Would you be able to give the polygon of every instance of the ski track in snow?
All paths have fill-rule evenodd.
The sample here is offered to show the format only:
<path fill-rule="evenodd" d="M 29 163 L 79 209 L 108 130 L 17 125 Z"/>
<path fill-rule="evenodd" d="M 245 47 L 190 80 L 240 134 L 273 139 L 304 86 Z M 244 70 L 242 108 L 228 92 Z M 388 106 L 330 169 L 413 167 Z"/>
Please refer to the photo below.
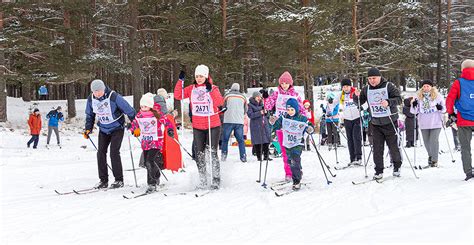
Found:
<path fill-rule="evenodd" d="M 184 242 L 199 243 L 210 242 L 217 243 L 256 242 L 288 243 L 299 242 L 332 242 L 379 243 L 390 242 L 469 243 L 473 241 L 472 208 L 473 181 L 464 182 L 460 152 L 453 153 L 456 161 L 453 165 L 449 152 L 440 155 L 440 168 L 415 170 L 420 179 L 415 179 L 407 161 L 403 161 L 401 178 L 389 180 L 381 184 L 375 182 L 354 186 L 351 181 L 364 179 L 364 167 L 350 168 L 338 171 L 331 169 L 338 177 L 329 179 L 334 183 L 327 185 L 315 152 L 303 152 L 302 161 L 304 174 L 303 181 L 312 183 L 298 192 L 277 198 L 272 190 L 262 188 L 258 182 L 259 163 L 251 153 L 251 148 L 247 148 L 249 163 L 240 163 L 237 147 L 230 147 L 227 162 L 221 162 L 222 187 L 219 191 L 197 198 L 192 195 L 177 195 L 165 197 L 161 192 L 127 201 L 121 197 L 133 191 L 140 193 L 146 189 L 146 170 L 142 169 L 136 171 L 139 188 L 134 187 L 133 171 L 124 171 L 125 188 L 80 195 L 75 194 L 59 196 L 53 190 L 68 191 L 90 187 L 98 182 L 95 150 L 88 140 L 84 140 L 79 133 L 80 129 L 68 127 L 61 132 L 62 150 L 53 145 L 49 150 L 45 148 L 46 136 L 40 136 L 39 148 L 35 150 L 25 148 L 29 136 L 25 126 L 20 125 L 12 133 L 1 127 L 0 155 L 1 187 L 1 243 L 92 243 L 109 242 L 130 243 L 134 242 L 159 243 Z M 169 182 L 162 177 L 160 182 L 166 186 L 165 193 L 192 191 L 198 182 L 197 167 L 188 156 L 184 155 L 187 167 L 184 173 L 165 172 Z M 281 157 L 269 162 L 267 183 L 281 181 L 284 175 Z M 425 166 L 428 159 L 424 147 L 417 147 L 417 163 L 413 163 L 413 148 L 406 149 L 413 164 Z M 128 141 L 124 137 L 121 154 L 124 169 L 132 169 Z M 320 152 L 329 166 L 336 166 L 334 152 L 322 146 Z M 131 140 L 136 168 L 141 150 L 137 140 Z M 347 147 L 338 150 L 340 166 L 349 160 Z M 187 130 L 183 145 L 190 149 L 192 137 L 191 131 Z M 443 132 L 440 136 L 441 149 L 447 151 L 448 147 Z M 369 179 L 373 174 L 373 165 L 371 160 L 368 167 Z M 97 145 L 97 133 L 93 132 L 92 138 Z M 385 169 L 385 176 L 389 176 L 393 169 Z M 452 134 L 448 131 L 448 136 L 452 147 Z M 113 177 L 109 170 L 109 183 L 113 182 Z M 371 148 L 365 147 L 367 156 Z M 24 119 L 12 117 L 19 122 Z M 262 179 L 265 165 L 263 161 Z"/>

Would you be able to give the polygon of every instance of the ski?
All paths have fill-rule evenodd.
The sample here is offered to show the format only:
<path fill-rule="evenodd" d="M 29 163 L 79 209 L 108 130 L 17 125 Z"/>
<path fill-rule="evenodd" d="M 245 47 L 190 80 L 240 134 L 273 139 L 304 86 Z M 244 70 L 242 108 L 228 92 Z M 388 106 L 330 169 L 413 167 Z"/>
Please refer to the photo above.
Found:
<path fill-rule="evenodd" d="M 288 181 L 284 180 L 282 181 L 278 181 L 270 184 L 267 186 L 270 186 L 270 190 L 271 189 L 281 186 L 285 185 L 289 183 L 291 183 L 291 181 Z"/>
<path fill-rule="evenodd" d="M 296 192 L 300 191 L 302 189 L 293 189 L 293 187 L 291 184 L 291 188 L 282 188 L 278 190 L 274 191 L 275 195 L 278 197 L 279 197 L 290 194 Z M 307 183 L 301 183 L 301 185 L 302 187 L 307 185 L 311 183 L 309 182 L 305 182 Z"/>
<path fill-rule="evenodd" d="M 400 178 L 398 177 L 393 176 L 389 176 L 381 179 L 376 180 L 377 183 L 382 183 L 388 180 L 392 180 L 396 178 Z"/>
<path fill-rule="evenodd" d="M 93 187 L 94 188 L 90 188 L 75 190 L 73 190 L 69 192 L 59 192 L 58 190 L 54 190 L 56 194 L 61 195 L 66 195 L 79 193 L 91 191 L 97 189 Z"/>
<path fill-rule="evenodd" d="M 160 192 L 167 189 L 167 188 L 164 187 L 164 185 L 159 185 L 155 191 L 150 192 L 146 192 L 138 194 L 137 194 L 133 191 L 130 192 L 133 194 L 135 194 L 130 196 L 124 195 L 123 196 L 124 199 L 133 199 L 145 196 L 156 193 Z"/>
<path fill-rule="evenodd" d="M 366 179 L 368 180 L 356 181 L 352 181 L 353 186 L 354 185 L 357 185 L 369 183 L 373 181 L 375 181 L 375 179 Z"/>
<path fill-rule="evenodd" d="M 360 167 L 364 166 L 362 164 L 358 165 L 360 164 L 348 164 L 348 165 L 340 167 L 341 166 L 335 166 L 334 169 L 339 170 L 343 170 L 349 168 Z"/>

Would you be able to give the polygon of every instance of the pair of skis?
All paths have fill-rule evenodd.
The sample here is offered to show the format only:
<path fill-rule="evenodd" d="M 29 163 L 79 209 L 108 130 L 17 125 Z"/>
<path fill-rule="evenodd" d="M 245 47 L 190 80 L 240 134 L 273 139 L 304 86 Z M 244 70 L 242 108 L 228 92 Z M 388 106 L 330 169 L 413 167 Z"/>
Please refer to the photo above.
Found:
<path fill-rule="evenodd" d="M 352 184 L 355 185 L 359 185 L 373 182 L 382 183 L 388 180 L 392 180 L 396 178 L 400 178 L 398 177 L 393 176 L 389 176 L 384 178 L 378 179 L 370 179 L 359 181 L 352 181 Z"/>

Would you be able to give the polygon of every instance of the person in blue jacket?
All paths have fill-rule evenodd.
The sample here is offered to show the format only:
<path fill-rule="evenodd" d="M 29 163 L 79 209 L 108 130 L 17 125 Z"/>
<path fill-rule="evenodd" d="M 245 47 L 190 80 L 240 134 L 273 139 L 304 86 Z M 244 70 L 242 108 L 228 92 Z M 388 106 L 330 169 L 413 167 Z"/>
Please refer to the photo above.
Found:
<path fill-rule="evenodd" d="M 339 99 L 334 98 L 336 97 L 334 93 L 329 93 L 327 101 L 328 101 L 326 108 L 326 109 L 322 111 L 326 114 L 326 126 L 328 138 L 328 144 L 329 150 L 336 147 L 341 147 L 338 129 L 339 125 L 339 117 L 340 119 L 339 110 L 339 104 L 340 106 Z"/>
<path fill-rule="evenodd" d="M 64 117 L 62 112 L 61 111 L 61 106 L 59 106 L 55 109 L 50 111 L 46 116 L 48 120 L 48 130 L 47 143 L 46 147 L 50 148 L 49 147 L 49 144 L 52 133 L 53 130 L 55 134 L 57 139 L 57 143 L 60 148 L 61 148 L 60 141 L 59 131 L 58 129 L 59 121 L 64 121 Z"/>
<path fill-rule="evenodd" d="M 124 186 L 123 179 L 123 172 L 120 154 L 120 150 L 124 132 L 125 114 L 132 122 L 136 114 L 134 109 L 121 95 L 107 87 L 102 80 L 96 79 L 91 82 L 91 87 L 92 93 L 87 99 L 87 103 L 85 111 L 86 117 L 85 129 L 83 134 L 84 138 L 89 139 L 89 135 L 93 130 L 96 117 L 98 119 L 97 125 L 99 128 L 99 139 L 97 157 L 100 182 L 96 186 L 96 188 L 108 188 L 107 150 L 110 144 L 110 156 L 113 174 L 115 178 L 115 182 L 109 188 L 119 188 Z"/>

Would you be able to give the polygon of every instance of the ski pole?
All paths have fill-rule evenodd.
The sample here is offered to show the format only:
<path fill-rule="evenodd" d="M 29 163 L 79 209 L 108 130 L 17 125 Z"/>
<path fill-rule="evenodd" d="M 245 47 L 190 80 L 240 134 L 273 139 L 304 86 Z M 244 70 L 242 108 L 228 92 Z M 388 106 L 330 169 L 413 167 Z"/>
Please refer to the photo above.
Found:
<path fill-rule="evenodd" d="M 263 133 L 266 133 L 265 124 L 265 119 L 263 114 L 262 117 L 262 127 L 263 131 L 261 132 L 262 134 L 260 136 L 261 141 L 260 148 L 260 154 L 259 173 L 259 177 L 257 181 L 255 182 L 259 183 L 261 182 L 261 178 L 262 162 L 263 144 Z M 267 158 L 267 163 L 268 161 L 269 155 Z"/>
<path fill-rule="evenodd" d="M 98 149 L 90 137 L 90 135 L 88 138 L 96 150 L 97 152 L 98 150 Z M 111 171 L 113 172 L 113 170 L 109 164 L 107 162 L 106 164 Z"/>
<path fill-rule="evenodd" d="M 417 123 L 418 117 L 417 119 L 418 113 L 415 113 L 414 122 L 414 134 L 413 139 L 414 145 L 413 150 L 414 148 L 414 157 L 415 169 L 416 167 L 416 162 L 417 164 L 416 157 L 416 144 L 415 144 L 417 140 L 418 137 L 417 136 L 418 131 L 417 130 Z M 420 168 L 421 170 L 421 165 Z"/>
<path fill-rule="evenodd" d="M 360 118 L 359 116 L 360 121 L 359 119 L 360 124 L 361 142 L 362 153 L 362 157 L 364 160 L 365 162 L 365 149 L 363 141 L 363 113 L 361 111 L 360 100 L 359 96 L 357 96 L 358 106 Z M 367 178 L 367 169 L 365 166 L 365 175 Z"/>
<path fill-rule="evenodd" d="M 182 83 L 181 96 L 182 94 L 181 107 L 181 139 L 184 139 L 184 129 L 185 131 L 184 122 L 184 78 L 182 79 Z M 186 166 L 185 165 L 185 161 L 183 161 L 183 170 Z M 192 159 L 192 156 L 191 157 Z"/>
<path fill-rule="evenodd" d="M 333 174 L 329 165 L 327 165 L 327 164 L 320 153 L 318 149 L 316 152 L 319 160 L 322 161 L 322 162 L 332 177 L 336 177 L 336 174 Z M 314 138 L 310 137 L 313 139 L 309 141 L 312 143 L 313 147 L 317 148 L 315 142 L 314 143 Z"/>
<path fill-rule="evenodd" d="M 182 149 L 192 158 L 193 158 L 191 153 L 189 153 L 189 151 L 177 140 L 173 137 L 170 138 L 173 138 L 174 141 L 179 144 Z"/>
<path fill-rule="evenodd" d="M 318 153 L 318 155 L 319 161 L 325 177 L 326 181 L 328 185 L 332 183 L 328 178 L 322 162 L 322 160 L 319 155 Z M 311 136 L 311 142 L 316 151 L 318 152 L 317 148 L 314 142 L 314 140 L 312 136 L 313 135 L 309 135 Z"/>
<path fill-rule="evenodd" d="M 397 129 L 394 124 L 395 123 L 391 120 L 390 116 L 388 116 L 389 120 L 390 121 L 392 126 L 395 131 L 395 132 L 397 135 L 397 145 L 399 149 L 400 152 L 400 148 L 403 149 L 404 152 L 407 158 L 407 160 L 409 163 L 411 168 L 414 175 L 417 179 L 419 178 L 416 174 L 416 172 L 415 172 L 412 164 L 404 147 L 402 145 L 401 148 L 398 142 L 399 140 L 399 133 Z M 401 152 L 400 153 L 401 155 Z"/>
<path fill-rule="evenodd" d="M 445 126 L 443 120 L 441 116 L 441 114 L 439 114 L 440 116 L 440 118 L 443 129 L 447 144 L 448 144 L 449 151 L 451 156 L 452 162 L 455 163 L 455 159 L 454 159 L 452 151 L 450 146 L 448 137 L 446 133 Z"/>
<path fill-rule="evenodd" d="M 166 180 L 169 181 L 168 179 L 159 166 L 157 165 L 155 161 L 153 161 L 154 165 L 155 165 Z M 141 142 L 139 138 L 137 136 L 136 138 L 141 145 Z M 164 162 L 164 159 L 161 160 Z"/>
<path fill-rule="evenodd" d="M 267 158 L 266 164 L 264 176 L 264 180 L 262 186 L 262 187 L 267 188 L 266 180 L 267 174 L 268 164 L 268 160 Z"/>
<path fill-rule="evenodd" d="M 135 184 L 137 188 L 138 186 L 136 176 L 136 174 L 134 164 L 134 159 L 133 157 L 131 143 L 130 138 L 130 134 L 127 134 L 128 136 L 129 147 L 131 159 L 133 172 L 134 176 Z"/>

